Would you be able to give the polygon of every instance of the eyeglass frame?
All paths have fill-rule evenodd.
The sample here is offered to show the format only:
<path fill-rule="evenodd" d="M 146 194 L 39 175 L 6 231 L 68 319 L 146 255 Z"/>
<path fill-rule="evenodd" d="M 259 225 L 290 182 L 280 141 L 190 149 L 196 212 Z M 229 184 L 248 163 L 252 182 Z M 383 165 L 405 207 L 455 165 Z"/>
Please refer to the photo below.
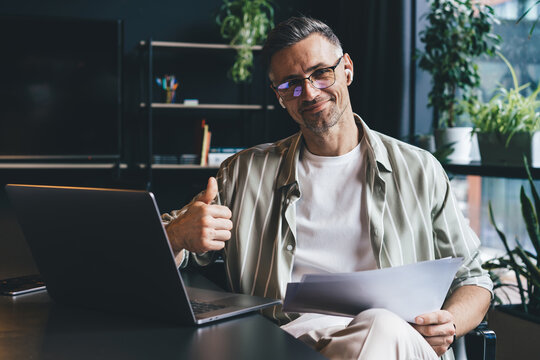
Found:
<path fill-rule="evenodd" d="M 278 88 L 282 85 L 293 80 L 299 81 L 301 87 L 304 88 L 303 84 L 304 80 L 308 80 L 309 84 L 316 89 L 321 90 L 329 88 L 334 85 L 336 81 L 335 70 L 340 64 L 342 59 L 343 59 L 344 55 L 341 55 L 337 62 L 334 66 L 327 67 L 316 69 L 307 77 L 301 78 L 293 78 L 289 80 L 275 86 L 272 84 L 269 85 L 273 88 L 283 101 L 289 101 L 293 99 L 298 98 L 302 94 L 301 92 L 298 96 L 294 96 L 288 100 L 284 98 L 280 93 Z M 322 70 L 332 70 L 334 76 L 334 80 L 332 84 L 328 86 L 321 88 L 316 87 L 311 79 L 314 73 Z"/>

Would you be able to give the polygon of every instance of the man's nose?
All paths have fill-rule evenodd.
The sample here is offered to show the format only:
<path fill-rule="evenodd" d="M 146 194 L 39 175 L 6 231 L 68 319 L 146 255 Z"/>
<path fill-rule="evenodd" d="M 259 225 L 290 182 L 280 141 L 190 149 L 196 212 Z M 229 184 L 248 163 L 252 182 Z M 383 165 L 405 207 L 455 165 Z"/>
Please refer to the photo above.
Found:
<path fill-rule="evenodd" d="M 301 96 L 303 96 L 307 101 L 314 99 L 315 97 L 319 95 L 320 90 L 314 87 L 308 79 L 304 79 L 303 88 L 303 90 Z"/>

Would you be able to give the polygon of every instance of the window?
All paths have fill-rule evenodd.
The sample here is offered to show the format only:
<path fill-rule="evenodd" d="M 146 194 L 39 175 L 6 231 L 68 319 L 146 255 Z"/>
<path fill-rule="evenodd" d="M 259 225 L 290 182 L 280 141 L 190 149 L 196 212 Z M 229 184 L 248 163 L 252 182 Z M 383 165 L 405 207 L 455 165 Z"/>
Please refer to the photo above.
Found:
<path fill-rule="evenodd" d="M 511 248 L 515 246 L 517 238 L 527 251 L 535 252 L 527 233 L 526 227 L 521 214 L 520 189 L 523 184 L 529 197 L 532 198 L 527 180 L 472 176 L 462 177 L 456 177 L 452 180 L 454 191 L 461 204 L 467 203 L 464 213 L 470 221 L 470 225 L 480 238 L 483 246 L 504 250 L 503 245 L 489 219 L 488 205 L 491 201 L 496 223 L 505 234 Z M 537 0 L 493 0 L 484 2 L 493 7 L 500 24 L 495 26 L 495 32 L 501 36 L 501 52 L 510 62 L 514 68 L 520 84 L 531 83 L 527 91 L 535 91 L 540 81 L 540 23 L 534 30 L 532 36 L 529 36 L 530 30 L 540 15 L 540 5 L 535 6 L 520 23 L 516 24 L 517 19 L 530 7 L 534 5 Z M 484 100 L 489 100 L 500 83 L 507 87 L 512 87 L 512 79 L 507 67 L 499 57 L 484 57 L 478 61 L 481 78 L 481 92 Z M 540 192 L 540 181 L 535 181 L 536 186 Z M 467 193 L 462 192 L 464 187 L 468 188 Z"/>
<path fill-rule="evenodd" d="M 531 37 L 529 32 L 540 14 L 540 5 L 534 6 L 524 19 L 518 23 L 515 23 L 527 9 L 534 5 L 535 0 L 488 0 L 484 1 L 492 6 L 501 24 L 495 25 L 494 31 L 502 37 L 501 53 L 507 58 L 514 68 L 520 84 L 531 84 L 526 91 L 531 92 L 538 86 L 540 75 L 540 27 L 534 30 Z M 500 83 L 507 87 L 512 87 L 511 75 L 507 67 L 500 58 L 496 57 L 483 57 L 478 63 L 482 81 L 481 89 L 484 100 L 489 100 Z"/>

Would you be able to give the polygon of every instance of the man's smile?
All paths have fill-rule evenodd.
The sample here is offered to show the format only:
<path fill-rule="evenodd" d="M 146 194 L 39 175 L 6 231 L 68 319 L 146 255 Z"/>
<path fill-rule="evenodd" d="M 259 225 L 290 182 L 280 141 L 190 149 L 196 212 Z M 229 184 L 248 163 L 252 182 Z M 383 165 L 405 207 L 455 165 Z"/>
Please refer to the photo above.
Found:
<path fill-rule="evenodd" d="M 309 103 L 304 106 L 301 106 L 300 111 L 300 113 L 316 113 L 321 111 L 326 106 L 328 102 L 332 100 L 333 99 L 327 98 L 329 99 L 320 100 L 313 103 Z"/>

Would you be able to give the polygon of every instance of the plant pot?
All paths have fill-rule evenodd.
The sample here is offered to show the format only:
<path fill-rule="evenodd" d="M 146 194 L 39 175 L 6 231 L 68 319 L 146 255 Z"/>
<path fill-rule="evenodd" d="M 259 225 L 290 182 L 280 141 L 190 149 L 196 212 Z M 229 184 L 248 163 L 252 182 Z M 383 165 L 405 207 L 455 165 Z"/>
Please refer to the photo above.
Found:
<path fill-rule="evenodd" d="M 488 316 L 488 327 L 494 331 L 496 335 L 496 360 L 534 359 L 538 358 L 538 345 L 536 341 L 540 332 L 540 317 L 522 312 L 519 305 L 500 305 L 489 311 Z"/>
<path fill-rule="evenodd" d="M 415 145 L 420 148 L 430 152 L 430 153 L 434 153 L 436 149 L 435 144 L 434 135 L 432 134 L 417 134 L 415 137 Z"/>
<path fill-rule="evenodd" d="M 523 165 L 523 155 L 527 156 L 528 162 L 534 166 L 540 166 L 540 132 L 536 132 L 532 134 L 525 132 L 518 132 L 513 135 L 510 140 L 507 147 L 508 136 L 493 132 L 488 132 L 484 133 L 480 132 L 477 134 L 482 164 L 495 165 L 506 165 L 519 166 Z"/>
<path fill-rule="evenodd" d="M 469 163 L 471 158 L 470 158 L 472 146 L 472 127 L 451 127 L 453 128 L 437 129 L 435 131 L 435 140 L 436 148 L 439 149 L 447 145 L 453 147 L 453 152 L 448 157 L 448 161 L 455 163 Z"/>

